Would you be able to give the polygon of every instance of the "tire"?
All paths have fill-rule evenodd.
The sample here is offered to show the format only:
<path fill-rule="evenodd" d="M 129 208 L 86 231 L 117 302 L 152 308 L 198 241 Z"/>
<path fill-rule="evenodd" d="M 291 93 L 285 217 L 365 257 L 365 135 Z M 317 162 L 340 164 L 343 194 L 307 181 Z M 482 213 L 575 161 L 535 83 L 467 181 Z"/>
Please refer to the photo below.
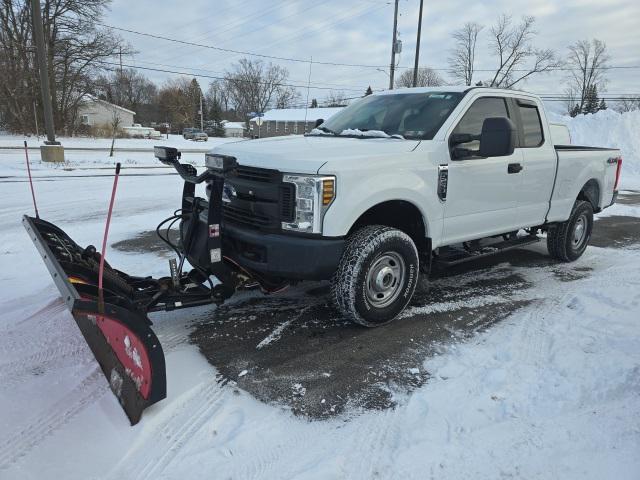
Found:
<path fill-rule="evenodd" d="M 571 262 L 577 260 L 585 251 L 591 236 L 593 225 L 593 206 L 587 201 L 577 200 L 567 221 L 553 225 L 549 229 L 547 233 L 547 248 L 550 256 L 564 262 Z"/>
<path fill-rule="evenodd" d="M 348 240 L 337 270 L 332 282 L 331 295 L 333 302 L 340 313 L 355 323 L 368 327 L 376 327 L 392 321 L 403 311 L 411 299 L 418 283 L 419 267 L 419 257 L 415 245 L 409 236 L 400 230 L 384 226 L 374 225 L 364 227 L 351 235 Z"/>

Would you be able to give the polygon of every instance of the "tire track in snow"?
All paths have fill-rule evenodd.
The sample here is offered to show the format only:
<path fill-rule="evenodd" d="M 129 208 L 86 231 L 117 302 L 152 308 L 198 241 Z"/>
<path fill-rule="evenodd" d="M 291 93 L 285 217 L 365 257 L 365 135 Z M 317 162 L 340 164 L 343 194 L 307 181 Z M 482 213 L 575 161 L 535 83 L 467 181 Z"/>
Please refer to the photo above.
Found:
<path fill-rule="evenodd" d="M 356 443 L 349 449 L 354 452 L 353 457 L 358 460 L 354 463 L 350 463 L 354 470 L 347 473 L 347 478 L 360 478 L 364 479 L 379 478 L 387 478 L 380 470 L 378 466 L 393 464 L 387 460 L 393 456 L 393 447 L 395 443 L 389 440 L 396 440 L 401 432 L 397 419 L 399 406 L 387 410 L 374 412 L 372 422 L 358 422 L 363 426 L 351 434 Z"/>
<path fill-rule="evenodd" d="M 75 365 L 85 365 L 94 359 L 87 347 L 79 342 L 75 342 L 70 344 L 56 346 L 49 348 L 7 364 L 0 365 L 0 384 L 5 388 L 12 387 L 35 375 L 41 375 L 48 370 L 58 369 L 66 366 Z"/>
<path fill-rule="evenodd" d="M 108 477 L 113 479 L 134 478 L 138 480 L 156 479 L 205 425 L 219 408 L 226 391 L 217 381 L 210 381 L 202 384 L 189 394 L 189 398 L 180 404 L 177 411 L 165 422 L 149 434 L 153 439 L 153 448 L 150 450 L 146 441 L 126 456 L 134 459 L 129 464 L 125 463 L 115 469 Z"/>
<path fill-rule="evenodd" d="M 79 413 L 101 398 L 109 389 L 100 367 L 96 364 L 92 373 L 84 379 L 81 383 L 43 413 L 37 415 L 24 426 L 7 436 L 7 440 L 0 444 L 0 471 L 6 468 L 22 457 L 26 455 L 43 440 L 56 431 L 63 427 Z M 87 352 L 86 361 L 80 364 L 95 362 L 94 356 L 84 344 L 84 339 L 80 332 L 76 330 L 77 342 L 69 343 L 67 333 L 58 331 L 57 345 L 45 349 L 20 360 L 0 366 L 0 381 L 4 388 L 17 383 L 35 367 L 55 361 L 73 360 Z M 165 337 L 164 351 L 167 353 L 188 340 L 188 331 L 171 333 Z M 43 312 L 55 312 L 57 307 L 49 311 L 47 306 L 29 317 L 34 318 Z M 53 307 L 61 306 L 59 311 L 64 311 L 67 307 L 61 302 Z M 38 348 L 39 344 L 29 344 L 31 349 Z M 54 363 L 54 366 L 59 367 L 61 363 Z"/>
<path fill-rule="evenodd" d="M 36 416 L 25 426 L 7 435 L 7 439 L 0 445 L 0 470 L 6 469 L 21 457 L 27 454 L 44 439 L 63 426 L 88 406 L 103 396 L 110 389 L 105 381 L 100 379 L 102 372 L 97 365 L 91 374 L 84 379 L 81 383 L 46 411 Z"/>
<path fill-rule="evenodd" d="M 283 471 L 284 466 L 280 461 L 288 455 L 294 452 L 312 451 L 315 444 L 310 443 L 313 436 L 308 432 L 304 432 L 294 426 L 291 430 L 293 435 L 287 435 L 282 441 L 275 444 L 264 441 L 261 435 L 257 435 L 253 444 L 250 452 L 244 452 L 251 459 L 242 463 L 240 473 L 230 478 L 234 478 L 251 480 L 276 478 L 280 477 L 289 478 L 295 478 L 294 472 L 289 472 Z M 298 420 L 288 420 L 295 423 Z"/>

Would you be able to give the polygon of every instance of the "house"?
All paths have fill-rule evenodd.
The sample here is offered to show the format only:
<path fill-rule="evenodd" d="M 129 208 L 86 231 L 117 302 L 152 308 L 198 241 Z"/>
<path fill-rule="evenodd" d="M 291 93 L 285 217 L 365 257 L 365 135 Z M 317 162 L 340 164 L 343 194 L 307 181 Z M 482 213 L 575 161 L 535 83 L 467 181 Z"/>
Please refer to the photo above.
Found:
<path fill-rule="evenodd" d="M 321 119 L 326 120 L 333 115 L 341 110 L 344 107 L 327 107 L 325 108 L 301 108 L 273 109 L 268 111 L 261 117 L 255 117 L 250 120 L 251 137 L 258 138 L 308 133 L 314 128 L 316 120 Z M 261 125 L 258 127 L 259 119 L 261 120 Z"/>
<path fill-rule="evenodd" d="M 245 124 L 241 122 L 231 122 L 226 120 L 222 120 L 221 124 L 224 129 L 225 137 L 244 137 L 245 128 Z"/>
<path fill-rule="evenodd" d="M 114 114 L 119 120 L 119 127 L 132 126 L 134 122 L 134 118 L 135 112 L 90 95 L 86 95 L 78 108 L 77 117 L 80 125 L 82 125 L 98 129 L 111 129 L 114 119 Z"/>

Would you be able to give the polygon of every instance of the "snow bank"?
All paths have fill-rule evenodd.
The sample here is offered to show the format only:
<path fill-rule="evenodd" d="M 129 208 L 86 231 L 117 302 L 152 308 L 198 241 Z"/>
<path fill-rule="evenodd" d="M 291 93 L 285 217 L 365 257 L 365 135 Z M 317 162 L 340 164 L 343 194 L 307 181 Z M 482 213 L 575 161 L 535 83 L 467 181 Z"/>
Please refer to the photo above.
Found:
<path fill-rule="evenodd" d="M 640 185 L 640 111 L 621 113 L 608 109 L 594 114 L 580 115 L 574 118 L 567 116 L 559 116 L 552 113 L 550 117 L 567 125 L 571 134 L 572 143 L 577 145 L 611 147 L 620 148 L 623 158 L 623 164 L 622 187 L 631 188 L 631 184 Z"/>

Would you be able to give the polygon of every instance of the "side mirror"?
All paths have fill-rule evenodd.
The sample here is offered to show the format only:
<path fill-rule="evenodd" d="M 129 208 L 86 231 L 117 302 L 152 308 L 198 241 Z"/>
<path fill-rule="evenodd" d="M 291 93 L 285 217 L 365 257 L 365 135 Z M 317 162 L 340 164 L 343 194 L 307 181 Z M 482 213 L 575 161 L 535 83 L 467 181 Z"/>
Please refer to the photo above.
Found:
<path fill-rule="evenodd" d="M 154 156 L 164 164 L 169 165 L 175 165 L 181 157 L 181 152 L 178 151 L 177 148 L 172 147 L 158 146 L 154 146 Z"/>
<path fill-rule="evenodd" d="M 449 139 L 449 143 L 451 147 L 453 147 L 460 144 L 467 143 L 471 142 L 475 140 L 479 140 L 479 137 L 476 135 L 460 133 L 456 133 L 451 135 Z"/>
<path fill-rule="evenodd" d="M 315 128 L 319 127 L 323 122 L 324 124 L 324 119 L 320 118 L 315 121 Z"/>
<path fill-rule="evenodd" d="M 505 117 L 494 117 L 492 118 L 486 118 L 483 123 L 480 139 L 480 143 L 478 155 L 481 157 L 495 157 L 511 155 L 514 151 L 516 138 L 516 132 L 514 123 L 509 119 Z"/>

